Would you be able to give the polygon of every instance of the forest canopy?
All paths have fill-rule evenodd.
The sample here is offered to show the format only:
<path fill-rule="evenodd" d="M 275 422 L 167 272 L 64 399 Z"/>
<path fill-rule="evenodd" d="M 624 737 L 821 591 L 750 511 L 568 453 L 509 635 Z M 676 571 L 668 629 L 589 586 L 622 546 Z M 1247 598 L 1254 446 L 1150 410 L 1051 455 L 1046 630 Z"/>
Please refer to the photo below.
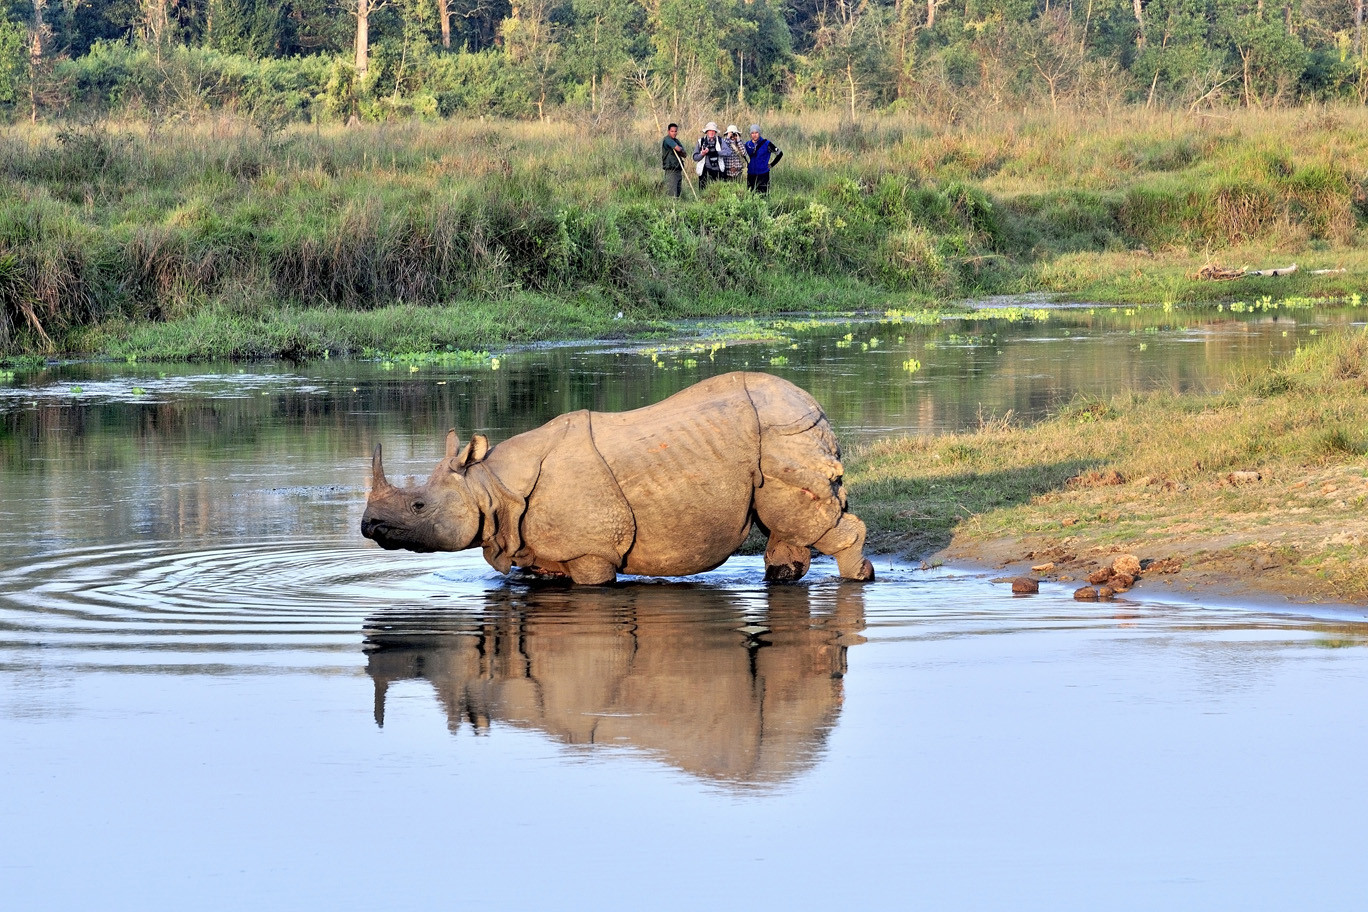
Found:
<path fill-rule="evenodd" d="M 487 114 L 532 119 L 564 107 L 602 117 L 644 107 L 673 120 L 708 105 L 790 109 L 909 110 L 948 119 L 979 111 L 1029 106 L 1094 108 L 1125 104 L 1199 109 L 1224 106 L 1269 107 L 1319 101 L 1368 101 L 1363 0 L 328 0 L 0 0 L 0 114 L 14 119 L 113 113 L 163 117 L 227 109 L 263 123 Z"/>

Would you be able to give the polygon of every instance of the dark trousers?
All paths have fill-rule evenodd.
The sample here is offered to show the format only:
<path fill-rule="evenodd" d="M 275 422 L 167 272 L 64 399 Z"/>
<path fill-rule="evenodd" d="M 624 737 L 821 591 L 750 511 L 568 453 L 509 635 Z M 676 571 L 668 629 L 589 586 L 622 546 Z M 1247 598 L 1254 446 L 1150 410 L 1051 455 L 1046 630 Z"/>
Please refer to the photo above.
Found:
<path fill-rule="evenodd" d="M 666 170 L 664 173 L 665 187 L 668 196 L 681 197 L 682 181 L 682 171 L 676 170 Z"/>
<path fill-rule="evenodd" d="M 748 190 L 764 194 L 768 192 L 770 173 L 765 172 L 758 174 L 747 174 L 747 184 Z"/>
<path fill-rule="evenodd" d="M 718 170 L 713 170 L 705 168 L 699 178 L 699 186 L 700 192 L 709 182 L 721 180 L 725 178 L 725 172 Z"/>

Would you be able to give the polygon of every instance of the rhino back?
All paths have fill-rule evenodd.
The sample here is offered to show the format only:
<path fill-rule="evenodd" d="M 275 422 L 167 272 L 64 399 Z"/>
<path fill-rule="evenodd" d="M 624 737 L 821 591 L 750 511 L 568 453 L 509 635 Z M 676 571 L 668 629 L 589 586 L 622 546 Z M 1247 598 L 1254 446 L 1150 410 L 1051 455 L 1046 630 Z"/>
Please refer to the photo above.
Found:
<path fill-rule="evenodd" d="M 592 437 L 632 510 L 637 534 L 624 568 L 625 572 L 652 575 L 683 575 L 711 569 L 726 560 L 744 540 L 749 529 L 754 486 L 759 479 L 760 423 L 747 389 L 747 374 L 734 373 L 708 379 L 656 404 L 625 413 L 592 413 Z"/>

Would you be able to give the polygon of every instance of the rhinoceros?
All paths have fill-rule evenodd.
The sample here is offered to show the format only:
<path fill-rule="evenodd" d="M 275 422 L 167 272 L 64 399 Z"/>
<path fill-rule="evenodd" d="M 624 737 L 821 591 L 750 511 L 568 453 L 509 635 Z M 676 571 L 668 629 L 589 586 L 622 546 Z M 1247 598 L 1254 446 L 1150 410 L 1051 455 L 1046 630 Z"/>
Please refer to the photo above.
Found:
<path fill-rule="evenodd" d="M 505 574 L 515 566 L 546 576 L 566 576 L 579 584 L 606 584 L 620 573 L 651 576 L 684 576 L 716 568 L 738 549 L 755 523 L 768 537 L 765 559 L 767 580 L 796 580 L 808 571 L 812 548 L 834 557 L 842 578 L 873 580 L 873 567 L 863 554 L 866 526 L 848 510 L 839 445 L 822 409 L 811 395 L 788 381 L 763 373 L 735 372 L 704 380 L 655 404 L 622 413 L 575 411 L 491 447 L 486 437 L 476 434 L 463 448 L 454 429 L 446 435 L 446 452 L 426 484 L 407 489 L 386 481 L 380 444 L 373 450 L 371 487 L 360 532 L 385 548 L 422 552 L 463 550 L 479 545 L 488 563 Z"/>

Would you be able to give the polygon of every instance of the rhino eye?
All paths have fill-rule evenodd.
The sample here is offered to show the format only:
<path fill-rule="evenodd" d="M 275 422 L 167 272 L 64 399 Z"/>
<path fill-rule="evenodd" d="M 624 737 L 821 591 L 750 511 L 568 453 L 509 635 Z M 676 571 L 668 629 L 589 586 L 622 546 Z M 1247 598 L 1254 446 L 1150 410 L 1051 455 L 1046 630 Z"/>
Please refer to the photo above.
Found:
<path fill-rule="evenodd" d="M 414 501 L 412 505 L 413 511 L 417 513 L 421 512 L 425 509 L 426 503 L 420 500 L 421 501 Z"/>

